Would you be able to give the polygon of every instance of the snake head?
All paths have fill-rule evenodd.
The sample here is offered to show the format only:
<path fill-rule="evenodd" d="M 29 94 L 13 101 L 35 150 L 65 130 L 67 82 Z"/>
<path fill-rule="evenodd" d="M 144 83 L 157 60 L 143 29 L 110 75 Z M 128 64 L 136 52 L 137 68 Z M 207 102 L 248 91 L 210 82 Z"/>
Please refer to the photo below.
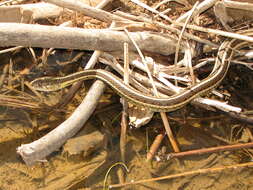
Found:
<path fill-rule="evenodd" d="M 52 77 L 41 77 L 43 78 L 39 78 L 34 80 L 30 83 L 33 88 L 38 91 L 50 92 L 51 91 L 56 91 L 60 89 L 61 89 L 57 83 L 56 83 Z"/>

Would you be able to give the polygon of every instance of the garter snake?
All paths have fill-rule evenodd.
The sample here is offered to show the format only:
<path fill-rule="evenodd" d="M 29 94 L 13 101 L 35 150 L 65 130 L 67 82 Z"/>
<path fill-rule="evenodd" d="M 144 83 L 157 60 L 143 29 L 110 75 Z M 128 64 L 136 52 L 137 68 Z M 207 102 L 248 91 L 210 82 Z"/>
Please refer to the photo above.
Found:
<path fill-rule="evenodd" d="M 161 98 L 145 95 L 128 85 L 124 84 L 122 80 L 108 71 L 97 69 L 99 70 L 86 70 L 65 76 L 66 77 L 44 77 L 36 79 L 31 82 L 32 87 L 39 91 L 55 91 L 66 87 L 78 81 L 92 79 L 98 79 L 103 81 L 107 84 L 113 89 L 121 96 L 125 98 L 129 101 L 137 105 L 149 108 L 150 110 L 157 111 L 167 112 L 168 111 L 173 111 L 182 107 L 198 96 L 214 88 L 222 81 L 225 76 L 230 65 L 230 62 L 234 52 L 233 50 L 241 47 L 243 43 L 239 40 L 234 39 L 232 40 L 227 40 L 222 43 L 218 51 L 215 63 L 213 70 L 209 76 L 198 83 L 187 88 L 183 90 L 178 93 L 167 98 Z M 253 34 L 253 30 L 249 30 L 241 33 L 247 35 Z"/>

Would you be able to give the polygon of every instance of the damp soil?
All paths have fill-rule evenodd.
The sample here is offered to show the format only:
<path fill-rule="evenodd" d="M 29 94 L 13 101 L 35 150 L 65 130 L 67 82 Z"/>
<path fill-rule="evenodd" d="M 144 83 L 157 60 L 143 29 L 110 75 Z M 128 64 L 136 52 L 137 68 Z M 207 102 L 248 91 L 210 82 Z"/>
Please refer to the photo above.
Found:
<path fill-rule="evenodd" d="M 17 147 L 23 144 L 30 143 L 51 131 L 66 119 L 81 102 L 86 90 L 84 89 L 77 93 L 74 99 L 62 110 L 51 109 L 50 112 L 24 108 L 15 108 L 7 106 L 0 106 L 0 190 L 33 190 L 38 189 L 49 190 L 68 189 L 72 190 L 79 189 L 102 189 L 106 174 L 109 168 L 120 161 L 120 114 L 122 109 L 118 98 L 109 89 L 101 100 L 96 115 L 95 113 L 83 129 L 92 128 L 87 131 L 77 134 L 76 138 L 40 162 L 32 166 L 27 166 L 16 152 Z M 129 170 L 122 169 L 126 182 L 154 178 L 207 168 L 222 167 L 252 161 L 252 149 L 245 150 L 229 151 L 167 160 L 166 155 L 173 151 L 168 140 L 165 138 L 157 157 L 151 162 L 146 162 L 147 148 L 163 128 L 162 124 L 157 113 L 151 123 L 142 128 L 129 130 L 127 137 L 126 156 L 126 164 Z M 167 114 L 171 119 L 171 126 L 182 151 L 211 147 L 242 142 L 248 142 L 252 141 L 251 129 L 252 125 L 245 124 L 231 119 L 222 114 L 205 111 L 191 106 L 188 106 L 177 112 Z M 132 186 L 127 186 L 123 189 L 140 190 L 164 190 L 168 189 L 179 190 L 198 190 L 202 189 L 209 190 L 253 190 L 253 169 L 249 167 L 225 170 L 215 173 L 198 174 L 173 179 L 148 182 Z M 231 98 L 236 105 L 252 108 L 252 77 L 248 77 L 235 81 L 234 79 L 240 77 L 240 72 L 245 74 L 252 75 L 249 71 L 241 67 L 233 67 L 223 84 L 229 91 L 234 93 Z M 139 14 L 147 12 L 130 2 L 121 0 L 112 5 L 112 8 Z M 47 101 L 47 105 L 54 105 L 61 100 L 65 91 L 58 93 L 53 93 L 49 96 L 42 97 Z M 117 176 L 118 168 L 124 167 L 118 166 L 112 169 L 106 183 L 111 184 L 120 183 Z M 90 137 L 91 132 L 100 131 L 97 139 Z M 142 1 L 152 6 L 156 1 Z M 240 96 L 235 92 L 240 89 Z M 89 138 L 83 141 L 83 137 Z"/>
<path fill-rule="evenodd" d="M 119 135 L 115 131 L 119 126 L 119 122 L 109 123 L 113 129 L 114 135 L 110 134 L 106 147 L 100 146 L 92 147 L 94 148 L 88 156 L 80 152 L 74 152 L 78 149 L 73 144 L 69 145 L 53 153 L 45 160 L 32 166 L 26 166 L 20 157 L 16 154 L 16 148 L 22 144 L 29 143 L 44 135 L 60 122 L 65 121 L 62 117 L 49 126 L 39 127 L 35 130 L 30 124 L 26 114 L 21 110 L 6 108 L 1 108 L 1 115 L 5 115 L 5 121 L 1 120 L 0 125 L 0 188 L 4 190 L 21 189 L 83 189 L 87 188 L 96 189 L 102 189 L 103 183 L 106 173 L 112 165 L 120 161 L 119 148 Z M 168 148 L 160 154 L 161 161 L 154 160 L 151 162 L 146 162 L 146 148 L 148 141 L 152 141 L 156 133 L 154 128 L 157 130 L 163 126 L 159 121 L 153 121 L 146 127 L 129 131 L 127 138 L 127 160 L 126 164 L 130 172 L 122 171 L 125 173 L 126 181 L 135 181 L 154 178 L 206 168 L 222 167 L 249 161 L 251 160 L 251 150 L 238 150 L 233 152 L 229 151 L 204 155 L 196 155 L 177 159 L 165 160 L 161 159 L 163 155 L 172 151 L 168 142 L 164 141 L 163 146 Z M 226 144 L 224 140 L 229 140 L 239 136 L 241 141 L 248 141 L 247 132 L 242 129 L 238 130 L 241 126 L 232 124 L 230 120 L 221 115 L 198 120 L 190 118 L 186 120 L 187 125 L 182 125 L 172 122 L 173 129 L 177 132 L 177 139 L 182 151 L 212 147 Z M 142 183 L 142 184 L 126 187 L 124 189 L 136 189 L 140 190 L 155 189 L 159 190 L 166 189 L 205 189 L 209 190 L 216 189 L 232 190 L 241 189 L 253 189 L 253 169 L 249 167 L 225 170 L 215 173 L 197 174 L 173 179 Z M 100 131 L 108 121 L 108 112 L 92 118 L 83 128 L 92 128 Z M 117 172 L 118 166 L 110 172 L 108 180 L 110 184 L 118 183 L 117 176 Z M 83 144 L 84 148 L 90 145 L 86 143 L 95 139 L 88 139 L 79 141 L 78 147 Z M 117 117 L 117 111 L 110 111 L 110 116 Z M 215 138 L 215 134 L 225 139 L 221 139 Z M 204 129 L 210 129 L 207 133 Z M 66 154 L 67 150 L 71 153 Z M 104 120 L 100 118 L 107 118 Z"/>

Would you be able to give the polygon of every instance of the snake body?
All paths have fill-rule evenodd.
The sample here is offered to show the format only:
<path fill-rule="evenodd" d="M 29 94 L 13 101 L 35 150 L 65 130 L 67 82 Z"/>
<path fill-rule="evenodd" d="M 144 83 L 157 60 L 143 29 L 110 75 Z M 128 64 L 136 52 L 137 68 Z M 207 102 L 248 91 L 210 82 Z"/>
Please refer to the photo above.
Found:
<path fill-rule="evenodd" d="M 222 81 L 226 74 L 230 65 L 230 62 L 233 55 L 233 49 L 239 48 L 240 44 L 238 40 L 228 40 L 222 43 L 218 51 L 216 60 L 215 65 L 213 70 L 209 76 L 198 83 L 181 91 L 178 93 L 167 98 L 161 98 L 145 95 L 130 86 L 125 84 L 121 79 L 109 72 L 104 70 L 86 70 L 62 77 L 44 77 L 36 79 L 30 83 L 36 90 L 41 91 L 55 91 L 66 87 L 78 81 L 86 80 L 91 79 L 98 79 L 103 81 L 107 84 L 113 89 L 122 97 L 135 104 L 141 106 L 148 108 L 154 111 L 165 112 L 177 110 L 185 105 L 198 96 L 214 88 Z M 252 34 L 252 31 L 248 33 Z"/>

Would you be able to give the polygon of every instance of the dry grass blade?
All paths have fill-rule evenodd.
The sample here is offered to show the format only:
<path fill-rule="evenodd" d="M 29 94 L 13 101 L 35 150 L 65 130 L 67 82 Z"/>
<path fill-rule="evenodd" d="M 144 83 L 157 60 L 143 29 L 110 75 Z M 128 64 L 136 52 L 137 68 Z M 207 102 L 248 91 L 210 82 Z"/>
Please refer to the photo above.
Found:
<path fill-rule="evenodd" d="M 25 108 L 36 109 L 40 109 L 41 107 L 41 105 L 36 101 L 30 99 L 26 97 L 24 97 L 18 96 L 20 97 L 14 96 L 4 95 L 0 94 L 0 105 L 3 106 L 19 108 Z"/>

